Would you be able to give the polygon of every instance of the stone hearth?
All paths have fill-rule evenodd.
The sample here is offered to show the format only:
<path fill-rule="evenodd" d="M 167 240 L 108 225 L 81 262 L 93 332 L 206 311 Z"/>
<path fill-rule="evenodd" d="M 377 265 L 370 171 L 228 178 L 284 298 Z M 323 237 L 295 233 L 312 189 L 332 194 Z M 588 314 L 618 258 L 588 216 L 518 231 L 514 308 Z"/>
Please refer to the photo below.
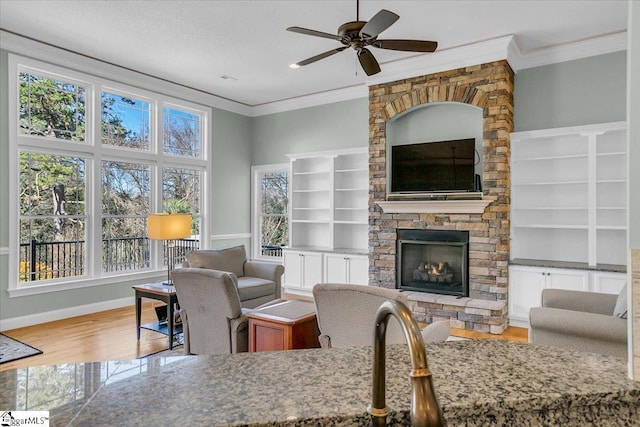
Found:
<path fill-rule="evenodd" d="M 422 293 L 412 293 L 409 299 L 417 319 L 429 321 L 449 319 L 453 327 L 500 334 L 507 326 L 506 302 L 508 298 L 508 270 L 510 227 L 510 134 L 513 130 L 513 73 L 506 60 L 371 86 L 369 93 L 370 104 L 369 127 L 370 186 L 369 197 L 369 285 L 396 288 L 396 229 L 404 228 L 469 231 L 469 299 Z M 408 111 L 435 102 L 459 102 L 483 108 L 483 168 L 482 173 L 483 197 L 488 203 L 487 208 L 466 213 L 443 208 L 441 212 L 410 211 L 404 210 L 400 213 L 385 212 L 378 203 L 385 204 L 387 175 L 386 158 L 387 147 L 386 126 L 388 122 Z"/>

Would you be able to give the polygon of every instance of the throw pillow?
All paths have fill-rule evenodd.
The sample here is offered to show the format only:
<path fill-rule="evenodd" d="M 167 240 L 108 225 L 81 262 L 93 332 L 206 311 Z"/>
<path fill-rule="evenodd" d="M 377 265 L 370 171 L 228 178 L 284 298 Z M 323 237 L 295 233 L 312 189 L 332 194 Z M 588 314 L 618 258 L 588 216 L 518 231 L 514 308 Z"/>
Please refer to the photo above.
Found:
<path fill-rule="evenodd" d="M 619 294 L 616 303 L 613 314 L 617 317 L 626 319 L 628 310 L 627 303 L 627 288 L 626 284 L 625 284 Z"/>
<path fill-rule="evenodd" d="M 240 245 L 233 247 L 217 250 L 199 250 L 190 252 L 186 257 L 190 267 L 195 268 L 202 268 L 218 270 L 232 273 L 239 277 L 244 277 L 244 271 L 243 267 L 246 259 L 246 254 L 244 245 Z"/>

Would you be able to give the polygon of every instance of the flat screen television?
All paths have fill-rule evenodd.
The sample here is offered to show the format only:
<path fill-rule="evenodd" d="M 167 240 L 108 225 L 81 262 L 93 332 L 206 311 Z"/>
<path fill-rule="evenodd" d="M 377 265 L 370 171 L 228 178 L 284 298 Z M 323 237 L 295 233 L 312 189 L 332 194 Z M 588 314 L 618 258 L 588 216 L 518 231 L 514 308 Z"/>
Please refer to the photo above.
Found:
<path fill-rule="evenodd" d="M 452 192 L 474 192 L 475 170 L 475 138 L 392 146 L 391 159 L 391 193 Z"/>

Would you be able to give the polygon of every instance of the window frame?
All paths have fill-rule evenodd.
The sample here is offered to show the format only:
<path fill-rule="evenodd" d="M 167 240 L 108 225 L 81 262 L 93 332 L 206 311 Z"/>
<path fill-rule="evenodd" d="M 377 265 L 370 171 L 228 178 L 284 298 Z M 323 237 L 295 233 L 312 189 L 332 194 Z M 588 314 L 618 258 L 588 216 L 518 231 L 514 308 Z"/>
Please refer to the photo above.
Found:
<path fill-rule="evenodd" d="M 208 220 L 207 216 L 209 178 L 212 167 L 212 160 L 209 154 L 211 113 L 210 107 L 82 72 L 9 53 L 8 63 L 9 160 L 9 226 L 8 289 L 9 297 L 14 297 L 156 278 L 167 272 L 162 255 L 162 242 L 150 240 L 150 268 L 120 272 L 103 272 L 101 264 L 102 215 L 100 187 L 102 160 L 147 164 L 151 165 L 150 184 L 150 212 L 163 212 L 162 172 L 164 167 L 184 168 L 201 171 L 200 196 L 197 216 L 200 222 L 200 247 L 208 248 Z M 20 151 L 41 152 L 53 152 L 86 158 L 85 173 L 85 214 L 87 219 L 85 226 L 85 274 L 68 278 L 19 283 L 19 233 L 20 207 L 18 201 L 19 160 Z M 83 86 L 85 90 L 85 141 L 71 141 L 19 133 L 20 111 L 19 105 L 20 83 L 19 75 L 22 71 Z M 150 150 L 140 150 L 102 144 L 101 123 L 101 92 L 125 96 L 150 103 Z M 200 157 L 193 157 L 165 154 L 162 148 L 163 134 L 162 111 L 165 106 L 196 114 L 200 117 Z"/>
<path fill-rule="evenodd" d="M 287 172 L 288 192 L 287 196 L 290 201 L 291 199 L 290 195 L 291 191 L 291 168 L 289 163 L 282 163 L 278 164 L 256 165 L 251 167 L 251 198 L 252 202 L 251 213 L 251 224 L 252 258 L 261 260 L 282 262 L 282 257 L 272 257 L 262 255 L 261 246 L 261 219 L 262 215 L 261 208 L 261 175 L 265 173 L 274 172 Z M 291 206 L 288 202 L 286 215 L 290 233 L 290 214 Z"/>

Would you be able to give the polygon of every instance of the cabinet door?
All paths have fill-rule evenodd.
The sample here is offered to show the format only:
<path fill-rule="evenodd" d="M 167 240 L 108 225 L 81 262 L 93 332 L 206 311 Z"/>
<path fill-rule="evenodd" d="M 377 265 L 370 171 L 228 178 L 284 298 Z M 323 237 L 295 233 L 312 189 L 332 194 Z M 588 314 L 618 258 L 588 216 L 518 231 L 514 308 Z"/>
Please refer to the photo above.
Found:
<path fill-rule="evenodd" d="M 592 275 L 592 281 L 591 286 L 593 291 L 596 292 L 612 294 L 619 294 L 624 285 L 627 283 L 627 275 L 624 273 L 595 272 Z"/>
<path fill-rule="evenodd" d="M 322 271 L 323 253 L 306 252 L 301 254 L 302 264 L 302 286 L 306 289 L 311 290 L 315 284 L 323 282 L 322 277 Z"/>
<path fill-rule="evenodd" d="M 325 278 L 327 283 L 348 283 L 347 268 L 348 259 L 346 254 L 341 254 L 327 253 L 325 256 Z"/>
<path fill-rule="evenodd" d="M 546 269 L 527 267 L 515 267 L 509 267 L 509 317 L 514 326 L 528 326 L 529 312 L 532 307 L 537 307 L 541 305 L 541 295 L 546 283 Z"/>
<path fill-rule="evenodd" d="M 296 251 L 289 251 L 285 250 L 283 253 L 283 262 L 285 270 L 283 280 L 284 287 L 293 287 L 300 288 L 302 285 L 302 265 L 301 254 Z"/>
<path fill-rule="evenodd" d="M 561 289 L 581 291 L 589 291 L 589 276 L 587 271 L 575 270 L 553 269 L 547 269 L 547 283 L 546 287 L 556 289 Z"/>
<path fill-rule="evenodd" d="M 368 272 L 369 262 L 368 257 L 364 256 L 350 256 L 348 262 L 348 283 L 355 284 L 364 285 L 368 285 Z"/>

